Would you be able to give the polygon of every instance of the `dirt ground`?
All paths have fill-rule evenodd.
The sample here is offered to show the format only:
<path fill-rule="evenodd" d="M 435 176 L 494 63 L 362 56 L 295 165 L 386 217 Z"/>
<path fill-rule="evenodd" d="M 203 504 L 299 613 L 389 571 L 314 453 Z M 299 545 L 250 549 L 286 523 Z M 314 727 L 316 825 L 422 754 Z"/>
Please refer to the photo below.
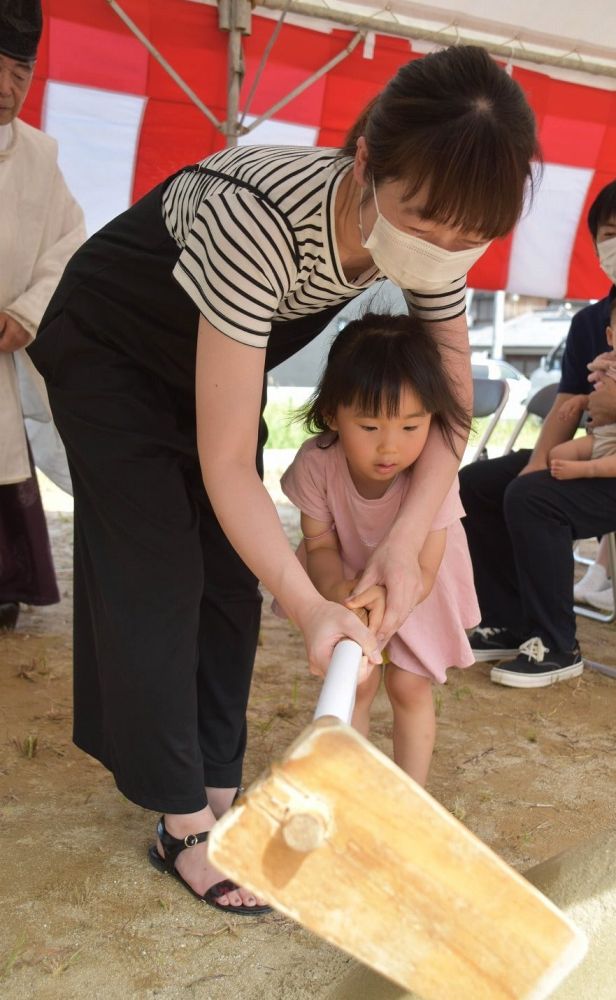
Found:
<path fill-rule="evenodd" d="M 121 798 L 106 770 L 72 746 L 70 736 L 71 688 L 71 513 L 55 512 L 49 518 L 63 600 L 58 607 L 25 610 L 16 633 L 0 637 L 0 836 L 2 844 L 0 879 L 0 997 L 12 1000 L 75 1000 L 79 998 L 197 1000 L 316 1000 L 347 972 L 350 959 L 277 914 L 259 920 L 225 917 L 192 899 L 175 882 L 154 872 L 144 859 L 156 817 Z M 616 764 L 616 682 L 589 670 L 579 679 L 539 691 L 508 690 L 490 683 L 487 664 L 451 673 L 447 685 L 435 692 L 439 729 L 429 791 L 510 863 L 521 870 L 614 824 Z M 266 607 L 249 715 L 250 734 L 246 773 L 248 782 L 302 730 L 316 700 L 317 682 L 307 674 L 301 638 L 287 623 L 274 618 Z M 591 659 L 616 664 L 615 628 L 583 620 L 578 625 L 584 652 Z M 386 701 L 380 695 L 374 721 L 374 740 L 386 752 L 390 752 L 391 725 Z M 280 508 L 291 535 L 296 528 L 290 508 Z M 314 886 L 314 892 L 335 893 L 335 886 Z"/>

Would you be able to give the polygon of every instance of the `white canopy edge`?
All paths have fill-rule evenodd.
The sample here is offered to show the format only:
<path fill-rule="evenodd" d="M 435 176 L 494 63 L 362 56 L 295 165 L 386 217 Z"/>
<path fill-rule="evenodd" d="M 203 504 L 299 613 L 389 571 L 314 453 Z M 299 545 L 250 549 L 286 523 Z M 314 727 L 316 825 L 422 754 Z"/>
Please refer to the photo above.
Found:
<path fill-rule="evenodd" d="M 337 26 L 407 38 L 412 42 L 413 51 L 425 52 L 453 44 L 478 44 L 510 64 L 544 72 L 553 78 L 616 91 L 616 48 L 598 44 L 598 39 L 616 39 L 616 4 L 611 0 L 592 0 L 586 5 L 570 5 L 573 11 L 563 9 L 562 0 L 545 0 L 540 5 L 534 0 L 491 0 L 489 18 L 479 15 L 486 7 L 484 0 L 465 0 L 465 12 L 456 11 L 455 0 L 448 7 L 400 0 L 387 0 L 380 6 L 372 0 L 259 0 L 254 12 L 260 16 L 278 19 L 282 10 L 286 11 L 286 22 L 326 32 Z M 217 0 L 188 0 L 217 7 Z M 559 34 L 540 29 L 549 26 L 559 25 Z M 499 13 L 508 19 L 499 20 Z M 369 45 L 364 53 L 369 57 Z"/>

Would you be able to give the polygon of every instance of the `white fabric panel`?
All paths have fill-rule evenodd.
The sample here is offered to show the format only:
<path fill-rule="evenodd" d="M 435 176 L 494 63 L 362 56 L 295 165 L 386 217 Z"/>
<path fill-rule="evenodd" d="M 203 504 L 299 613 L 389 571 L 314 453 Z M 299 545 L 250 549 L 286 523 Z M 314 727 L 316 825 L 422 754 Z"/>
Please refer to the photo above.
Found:
<path fill-rule="evenodd" d="M 531 209 L 524 214 L 514 233 L 510 257 L 507 290 L 515 293 L 560 298 L 566 297 L 571 253 L 586 195 L 593 176 L 593 170 L 546 163 L 544 169 L 543 177 L 536 191 Z"/>
<path fill-rule="evenodd" d="M 84 210 L 88 234 L 92 233 L 129 206 L 131 201 L 135 159 L 141 122 L 146 98 L 48 81 L 46 89 L 42 128 L 59 142 L 59 163 L 69 188 Z"/>
<path fill-rule="evenodd" d="M 310 146 L 316 145 L 318 129 L 286 122 L 274 120 L 266 120 L 259 125 L 251 132 L 239 138 L 239 145 L 271 145 Z M 257 116 L 247 115 L 244 121 L 244 125 L 250 125 Z"/>

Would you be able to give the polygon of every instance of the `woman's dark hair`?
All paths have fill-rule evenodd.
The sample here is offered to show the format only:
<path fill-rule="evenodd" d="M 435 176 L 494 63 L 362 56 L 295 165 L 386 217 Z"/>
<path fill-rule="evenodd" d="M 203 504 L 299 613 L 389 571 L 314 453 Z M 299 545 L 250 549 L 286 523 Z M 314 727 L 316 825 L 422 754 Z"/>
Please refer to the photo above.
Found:
<path fill-rule="evenodd" d="M 610 221 L 616 221 L 616 180 L 602 188 L 596 197 L 590 207 L 587 218 L 587 223 L 593 239 L 596 243 L 598 230 L 601 225 Z"/>
<path fill-rule="evenodd" d="M 425 217 L 482 234 L 487 240 L 509 233 L 522 213 L 526 189 L 532 197 L 533 185 L 532 158 L 541 162 L 534 115 L 520 86 L 479 46 L 455 46 L 413 60 L 402 66 L 382 92 L 368 105 L 347 136 L 342 155 L 355 156 L 358 137 L 366 137 L 369 176 L 377 183 L 387 180 L 404 180 L 407 184 L 405 198 L 412 198 L 422 187 L 426 187 Z"/>
<path fill-rule="evenodd" d="M 368 313 L 361 318 L 350 322 L 338 335 L 331 345 L 325 369 L 313 394 L 298 414 L 311 433 L 326 431 L 339 406 L 356 406 L 361 412 L 374 417 L 384 413 L 391 418 L 399 413 L 400 397 L 404 388 L 409 387 L 415 392 L 427 412 L 433 415 L 450 447 L 456 452 L 456 434 L 469 434 L 470 419 L 454 393 L 450 377 L 445 371 L 439 347 L 432 333 L 420 320 L 405 314 L 396 315 Z"/>

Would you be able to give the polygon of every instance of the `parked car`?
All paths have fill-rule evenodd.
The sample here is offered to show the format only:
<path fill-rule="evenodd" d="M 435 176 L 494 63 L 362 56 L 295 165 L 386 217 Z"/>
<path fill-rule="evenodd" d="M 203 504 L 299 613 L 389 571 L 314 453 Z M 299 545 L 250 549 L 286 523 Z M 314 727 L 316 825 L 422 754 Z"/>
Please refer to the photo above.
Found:
<path fill-rule="evenodd" d="M 504 410 L 501 419 L 508 419 L 517 420 L 521 415 L 531 387 L 528 379 L 512 365 L 505 361 L 488 358 L 476 358 L 472 359 L 472 372 L 473 378 L 505 379 L 509 387 L 509 396 Z"/>
<path fill-rule="evenodd" d="M 566 343 L 566 336 L 546 355 L 541 359 L 540 364 L 530 375 L 530 396 L 534 395 L 537 391 L 547 385 L 560 381 L 562 366 L 562 361 Z"/>

